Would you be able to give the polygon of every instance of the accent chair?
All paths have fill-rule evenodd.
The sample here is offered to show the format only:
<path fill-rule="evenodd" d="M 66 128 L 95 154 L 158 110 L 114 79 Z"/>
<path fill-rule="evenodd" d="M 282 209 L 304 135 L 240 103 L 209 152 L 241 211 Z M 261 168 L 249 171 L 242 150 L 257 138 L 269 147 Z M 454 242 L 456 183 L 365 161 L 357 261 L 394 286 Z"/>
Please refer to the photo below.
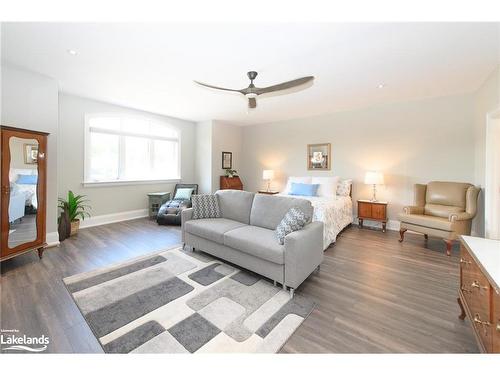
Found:
<path fill-rule="evenodd" d="M 410 206 L 404 207 L 404 213 L 398 215 L 401 222 L 400 231 L 400 242 L 404 241 L 404 235 L 407 230 L 423 233 L 426 241 L 429 236 L 439 237 L 443 239 L 446 245 L 446 252 L 448 256 L 451 255 L 451 250 L 453 242 L 461 235 L 470 235 L 472 219 L 475 217 L 477 210 L 477 200 L 480 188 L 468 183 L 448 182 L 433 181 L 426 184 L 415 184 L 414 189 L 414 205 Z"/>

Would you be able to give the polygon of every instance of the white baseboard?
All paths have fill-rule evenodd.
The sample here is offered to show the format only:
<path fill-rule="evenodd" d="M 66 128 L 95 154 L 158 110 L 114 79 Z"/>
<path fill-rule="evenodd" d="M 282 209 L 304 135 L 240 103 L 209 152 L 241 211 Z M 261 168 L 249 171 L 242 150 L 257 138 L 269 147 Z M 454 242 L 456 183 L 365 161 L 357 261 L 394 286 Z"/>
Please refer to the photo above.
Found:
<path fill-rule="evenodd" d="M 107 224 L 124 221 L 131 220 L 139 218 L 148 217 L 149 213 L 148 209 L 141 209 L 137 210 L 133 210 L 110 214 L 95 216 L 86 219 L 80 222 L 80 228 L 85 228 L 97 226 Z"/>
<path fill-rule="evenodd" d="M 52 247 L 57 246 L 60 244 L 59 240 L 59 236 L 58 232 L 48 232 L 50 233 L 46 233 L 46 239 L 47 247 Z"/>
<path fill-rule="evenodd" d="M 397 220 L 388 220 L 387 222 L 386 229 L 388 230 L 399 231 L 400 227 L 400 222 Z M 370 227 L 381 228 L 381 223 L 376 221 L 366 220 L 366 218 L 363 222 L 363 226 Z M 358 218 L 354 218 L 353 223 L 353 224 L 358 225 Z"/>

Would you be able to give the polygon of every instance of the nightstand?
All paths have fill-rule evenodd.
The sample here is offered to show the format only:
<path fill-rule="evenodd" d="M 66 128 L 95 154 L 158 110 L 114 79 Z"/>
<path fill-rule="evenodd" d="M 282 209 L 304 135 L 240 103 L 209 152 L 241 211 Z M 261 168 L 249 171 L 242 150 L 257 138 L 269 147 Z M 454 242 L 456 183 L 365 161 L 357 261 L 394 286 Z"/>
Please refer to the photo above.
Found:
<path fill-rule="evenodd" d="M 277 191 L 271 191 L 261 190 L 257 192 L 260 194 L 275 195 L 280 193 Z"/>
<path fill-rule="evenodd" d="M 380 201 L 362 200 L 358 200 L 358 217 L 359 227 L 363 228 L 363 219 L 378 221 L 382 223 L 382 231 L 385 232 L 386 230 L 387 216 L 387 202 Z"/>

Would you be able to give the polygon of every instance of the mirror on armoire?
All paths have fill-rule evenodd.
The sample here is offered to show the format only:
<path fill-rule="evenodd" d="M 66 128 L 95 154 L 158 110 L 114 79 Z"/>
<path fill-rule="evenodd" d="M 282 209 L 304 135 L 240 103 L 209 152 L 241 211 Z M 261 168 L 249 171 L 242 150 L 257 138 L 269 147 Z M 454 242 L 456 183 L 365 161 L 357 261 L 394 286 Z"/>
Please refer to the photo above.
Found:
<path fill-rule="evenodd" d="M 15 128 L 2 126 L 1 131 L 2 144 L 1 153 L 2 158 L 1 167 L 1 216 L 2 220 L 1 227 L 1 255 L 0 260 L 8 259 L 20 254 L 36 249 L 41 259 L 45 242 L 46 186 L 46 142 L 47 134 Z"/>

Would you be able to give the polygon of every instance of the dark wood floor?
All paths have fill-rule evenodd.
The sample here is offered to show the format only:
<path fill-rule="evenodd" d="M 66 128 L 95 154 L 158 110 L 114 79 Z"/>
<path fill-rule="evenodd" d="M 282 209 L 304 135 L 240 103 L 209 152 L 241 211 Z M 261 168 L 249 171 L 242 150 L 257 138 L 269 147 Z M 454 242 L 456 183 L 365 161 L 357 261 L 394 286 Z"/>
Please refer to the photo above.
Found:
<path fill-rule="evenodd" d="M 424 248 L 422 236 L 408 234 L 404 244 L 398 244 L 396 232 L 383 232 L 352 227 L 344 231 L 335 245 L 327 250 L 319 273 L 315 273 L 301 285 L 297 292 L 314 299 L 318 306 L 281 350 L 290 353 L 346 353 L 413 352 L 478 352 L 469 324 L 458 319 L 459 309 L 456 303 L 456 291 L 458 283 L 458 260 L 456 248 L 452 257 L 447 257 L 440 241 L 429 241 L 428 248 Z M 145 219 L 141 219 L 81 230 L 78 236 L 66 240 L 59 247 L 46 250 L 43 260 L 39 261 L 35 253 L 26 254 L 1 263 L 1 301 L 0 320 L 2 329 L 18 329 L 25 335 L 48 335 L 50 339 L 49 352 L 103 352 L 61 281 L 64 277 L 98 268 L 175 245 L 180 242 L 180 230 L 174 227 L 161 227 Z"/>

